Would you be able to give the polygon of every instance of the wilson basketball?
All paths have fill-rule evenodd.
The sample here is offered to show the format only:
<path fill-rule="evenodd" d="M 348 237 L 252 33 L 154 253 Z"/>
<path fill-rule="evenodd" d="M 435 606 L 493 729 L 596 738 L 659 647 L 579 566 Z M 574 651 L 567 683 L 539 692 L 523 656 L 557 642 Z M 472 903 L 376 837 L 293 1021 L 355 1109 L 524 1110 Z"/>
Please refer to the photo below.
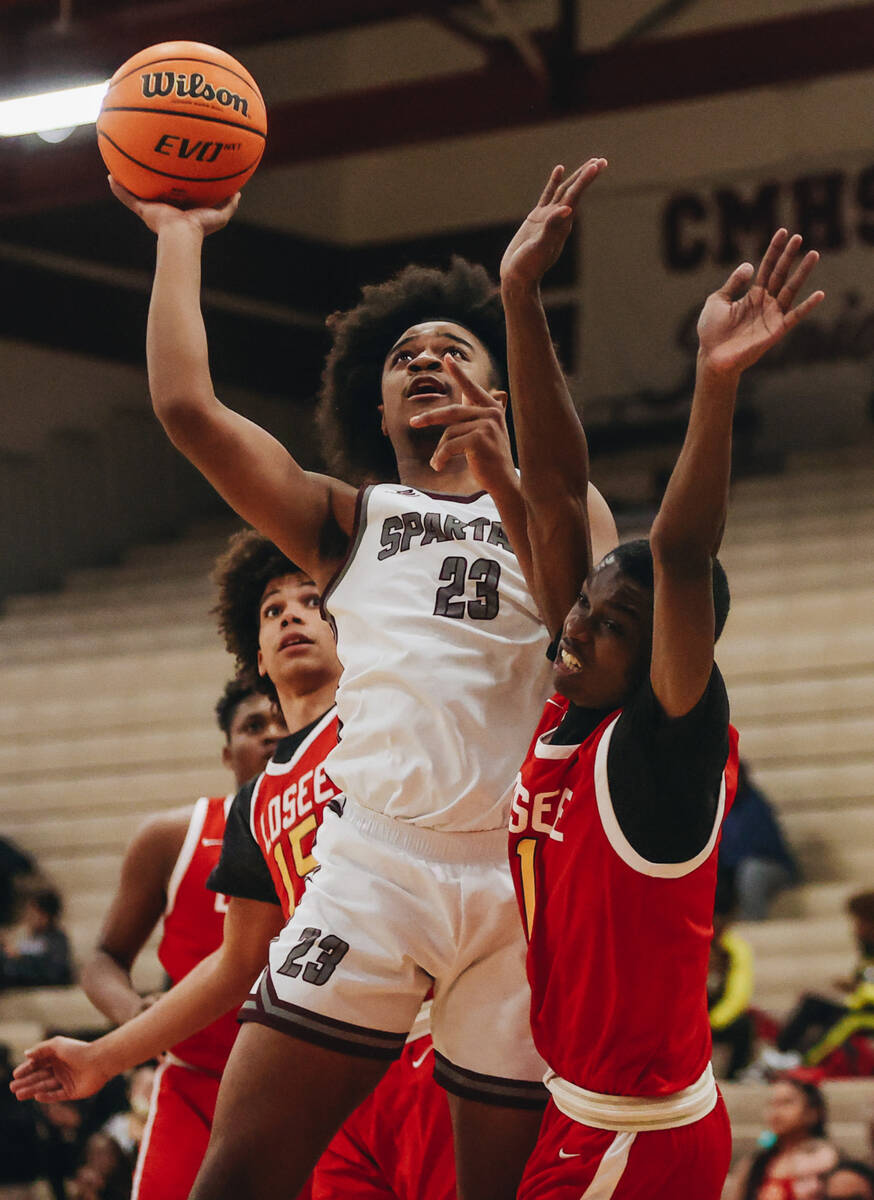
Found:
<path fill-rule="evenodd" d="M 250 73 L 232 56 L 212 46 L 194 42 L 169 42 L 147 48 L 126 61 L 110 80 L 97 123 L 98 147 L 111 174 L 139 199 L 168 202 L 183 207 L 219 204 L 236 192 L 250 178 L 261 158 L 266 142 L 266 110 L 260 91 Z"/>

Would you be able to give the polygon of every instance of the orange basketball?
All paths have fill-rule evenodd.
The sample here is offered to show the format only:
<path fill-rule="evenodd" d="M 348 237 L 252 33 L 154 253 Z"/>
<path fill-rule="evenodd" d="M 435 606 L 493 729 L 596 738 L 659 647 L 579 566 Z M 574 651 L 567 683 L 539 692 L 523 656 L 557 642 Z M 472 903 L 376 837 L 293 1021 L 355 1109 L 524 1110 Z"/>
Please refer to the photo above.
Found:
<path fill-rule="evenodd" d="M 197 42 L 169 42 L 147 48 L 126 61 L 112 77 L 97 122 L 98 147 L 110 172 L 124 187 L 141 199 L 162 201 L 185 207 L 219 204 L 236 192 L 250 177 L 259 163 L 266 143 L 266 109 L 255 80 L 237 60 L 220 49 Z"/>

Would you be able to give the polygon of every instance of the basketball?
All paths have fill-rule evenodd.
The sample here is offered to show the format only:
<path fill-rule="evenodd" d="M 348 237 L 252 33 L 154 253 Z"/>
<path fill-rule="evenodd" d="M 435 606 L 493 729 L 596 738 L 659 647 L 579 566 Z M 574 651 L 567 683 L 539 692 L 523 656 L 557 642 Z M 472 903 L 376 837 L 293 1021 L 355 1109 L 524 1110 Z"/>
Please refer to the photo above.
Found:
<path fill-rule="evenodd" d="M 167 202 L 183 208 L 219 204 L 239 190 L 257 168 L 266 143 L 266 110 L 259 88 L 247 70 L 228 53 L 206 44 L 180 41 L 155 45 L 136 54 L 119 68 L 110 81 L 97 122 L 98 145 L 105 164 L 116 180 L 140 199 Z"/>

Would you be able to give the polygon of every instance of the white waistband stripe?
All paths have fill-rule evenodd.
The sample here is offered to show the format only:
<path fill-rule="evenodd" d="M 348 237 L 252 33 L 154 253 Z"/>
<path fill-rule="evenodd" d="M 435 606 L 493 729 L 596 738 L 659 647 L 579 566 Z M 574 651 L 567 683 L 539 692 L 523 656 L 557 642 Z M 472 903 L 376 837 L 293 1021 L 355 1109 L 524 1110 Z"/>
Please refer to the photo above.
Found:
<path fill-rule="evenodd" d="M 595 1128 L 620 1132 L 640 1132 L 673 1128 L 691 1124 L 708 1115 L 717 1104 L 718 1094 L 710 1063 L 695 1083 L 680 1091 L 664 1097 L 625 1097 L 595 1093 L 568 1082 L 549 1070 L 543 1079 L 556 1106 L 563 1114 L 580 1123 Z"/>

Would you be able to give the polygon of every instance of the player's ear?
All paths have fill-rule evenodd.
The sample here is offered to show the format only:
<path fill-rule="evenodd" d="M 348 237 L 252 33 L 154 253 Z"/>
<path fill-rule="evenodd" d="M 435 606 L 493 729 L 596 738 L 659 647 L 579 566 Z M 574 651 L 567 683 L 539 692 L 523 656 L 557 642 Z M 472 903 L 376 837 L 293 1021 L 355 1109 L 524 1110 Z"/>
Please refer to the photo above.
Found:
<path fill-rule="evenodd" d="M 385 418 L 385 412 L 384 405 L 380 403 L 377 407 L 380 414 L 380 427 L 382 435 L 387 437 L 388 435 Z"/>
<path fill-rule="evenodd" d="M 227 769 L 232 770 L 233 766 L 231 752 L 229 744 L 227 742 L 222 749 L 222 763 Z"/>
<path fill-rule="evenodd" d="M 509 401 L 509 396 L 507 391 L 493 388 L 489 390 L 492 397 L 499 401 L 505 412 L 506 412 Z"/>
<path fill-rule="evenodd" d="M 257 668 L 259 676 L 265 676 L 267 673 L 264 663 L 264 659 L 260 645 L 257 654 Z"/>

